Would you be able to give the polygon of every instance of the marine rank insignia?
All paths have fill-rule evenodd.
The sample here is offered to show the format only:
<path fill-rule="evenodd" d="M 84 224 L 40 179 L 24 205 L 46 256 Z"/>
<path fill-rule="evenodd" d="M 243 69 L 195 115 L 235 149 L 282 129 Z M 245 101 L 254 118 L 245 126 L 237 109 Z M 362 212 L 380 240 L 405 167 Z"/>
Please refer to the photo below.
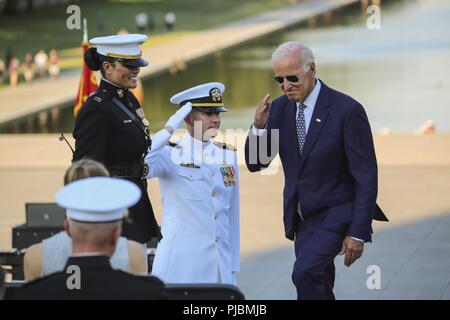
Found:
<path fill-rule="evenodd" d="M 235 170 L 233 166 L 228 166 L 225 162 L 222 166 L 221 164 L 220 170 L 222 174 L 224 183 L 226 187 L 228 187 L 236 184 L 236 181 Z"/>
<path fill-rule="evenodd" d="M 193 163 L 181 163 L 180 166 L 190 168 L 200 169 L 200 166 L 196 165 Z"/>

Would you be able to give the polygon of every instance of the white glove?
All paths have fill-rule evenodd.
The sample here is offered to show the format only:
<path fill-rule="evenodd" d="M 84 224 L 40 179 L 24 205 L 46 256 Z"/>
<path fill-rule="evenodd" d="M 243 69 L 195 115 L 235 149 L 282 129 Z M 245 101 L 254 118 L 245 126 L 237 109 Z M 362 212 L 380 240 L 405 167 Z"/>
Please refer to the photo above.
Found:
<path fill-rule="evenodd" d="M 191 112 L 192 108 L 192 103 L 188 102 L 174 114 L 171 116 L 166 124 L 165 128 L 159 131 L 152 136 L 152 144 L 151 149 L 149 154 L 154 153 L 158 150 L 166 145 L 174 131 L 179 127 L 186 116 Z"/>
<path fill-rule="evenodd" d="M 185 117 L 190 113 L 192 109 L 192 105 L 191 102 L 187 102 L 184 106 L 180 108 L 177 112 L 170 117 L 166 124 L 166 128 L 167 126 L 173 129 L 173 131 L 174 131 L 179 128 Z"/>

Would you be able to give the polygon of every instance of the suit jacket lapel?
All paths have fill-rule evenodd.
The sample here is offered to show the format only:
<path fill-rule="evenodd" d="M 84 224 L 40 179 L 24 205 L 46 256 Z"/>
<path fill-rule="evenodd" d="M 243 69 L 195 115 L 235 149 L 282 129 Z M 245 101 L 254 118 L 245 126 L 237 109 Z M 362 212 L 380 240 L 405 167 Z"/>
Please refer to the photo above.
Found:
<path fill-rule="evenodd" d="M 305 164 L 309 154 L 315 143 L 318 137 L 321 130 L 324 125 L 329 113 L 328 109 L 329 105 L 330 99 L 328 88 L 322 81 L 321 83 L 321 89 L 311 119 L 308 130 L 302 155 L 300 161 L 299 172 L 301 172 Z"/>

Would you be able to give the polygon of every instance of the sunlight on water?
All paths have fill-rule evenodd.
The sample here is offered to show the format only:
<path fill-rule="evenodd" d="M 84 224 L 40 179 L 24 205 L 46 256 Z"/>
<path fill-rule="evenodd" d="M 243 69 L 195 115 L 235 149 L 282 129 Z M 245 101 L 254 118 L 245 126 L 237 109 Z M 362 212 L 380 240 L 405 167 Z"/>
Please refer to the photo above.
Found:
<path fill-rule="evenodd" d="M 265 38 L 187 66 L 186 70 L 173 75 L 164 74 L 145 82 L 145 111 L 150 121 L 152 131 L 162 128 L 170 115 L 176 110 L 176 106 L 169 104 L 169 98 L 175 93 L 198 84 L 213 81 L 222 81 L 226 86 L 224 101 L 229 110 L 222 118 L 222 128 L 248 128 L 252 121 L 255 107 L 266 93 L 271 93 L 272 97 L 280 96 L 281 91 L 272 79 L 273 73 L 270 60 L 271 52 L 283 41 L 298 40 L 311 47 L 316 57 L 319 78 L 332 87 L 352 96 L 363 104 L 368 114 L 374 132 L 388 127 L 392 132 L 415 132 L 427 119 L 432 119 L 436 124 L 438 132 L 450 132 L 450 18 L 450 1 L 437 1 L 414 0 L 410 1 L 384 1 L 381 10 L 381 29 L 369 30 L 366 25 L 367 13 L 361 11 L 359 5 L 334 13 L 326 25 L 318 18 L 318 27 L 310 28 L 305 25 Z M 1 132 L 47 132 L 72 131 L 73 121 L 71 107 L 60 111 L 56 120 L 54 110 L 46 115 L 34 116 L 12 127 L 3 128 Z"/>

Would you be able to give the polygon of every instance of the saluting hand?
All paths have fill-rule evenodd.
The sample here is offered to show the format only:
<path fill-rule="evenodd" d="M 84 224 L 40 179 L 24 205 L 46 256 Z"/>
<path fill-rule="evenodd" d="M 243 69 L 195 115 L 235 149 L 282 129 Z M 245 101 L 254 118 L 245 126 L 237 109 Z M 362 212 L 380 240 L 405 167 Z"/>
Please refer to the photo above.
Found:
<path fill-rule="evenodd" d="M 191 102 L 187 102 L 184 106 L 179 109 L 175 114 L 170 117 L 166 124 L 165 128 L 172 134 L 174 130 L 178 129 L 181 124 L 186 116 L 192 111 L 192 106 Z"/>
<path fill-rule="evenodd" d="M 268 119 L 270 106 L 270 94 L 266 94 L 264 98 L 261 101 L 259 105 L 256 110 L 254 122 L 253 124 L 255 128 L 259 129 L 263 129 L 266 125 Z"/>
<path fill-rule="evenodd" d="M 354 262 L 362 256 L 363 251 L 364 247 L 364 242 L 353 239 L 351 236 L 346 236 L 343 242 L 341 251 L 339 255 L 345 254 L 344 264 L 348 267 Z"/>

